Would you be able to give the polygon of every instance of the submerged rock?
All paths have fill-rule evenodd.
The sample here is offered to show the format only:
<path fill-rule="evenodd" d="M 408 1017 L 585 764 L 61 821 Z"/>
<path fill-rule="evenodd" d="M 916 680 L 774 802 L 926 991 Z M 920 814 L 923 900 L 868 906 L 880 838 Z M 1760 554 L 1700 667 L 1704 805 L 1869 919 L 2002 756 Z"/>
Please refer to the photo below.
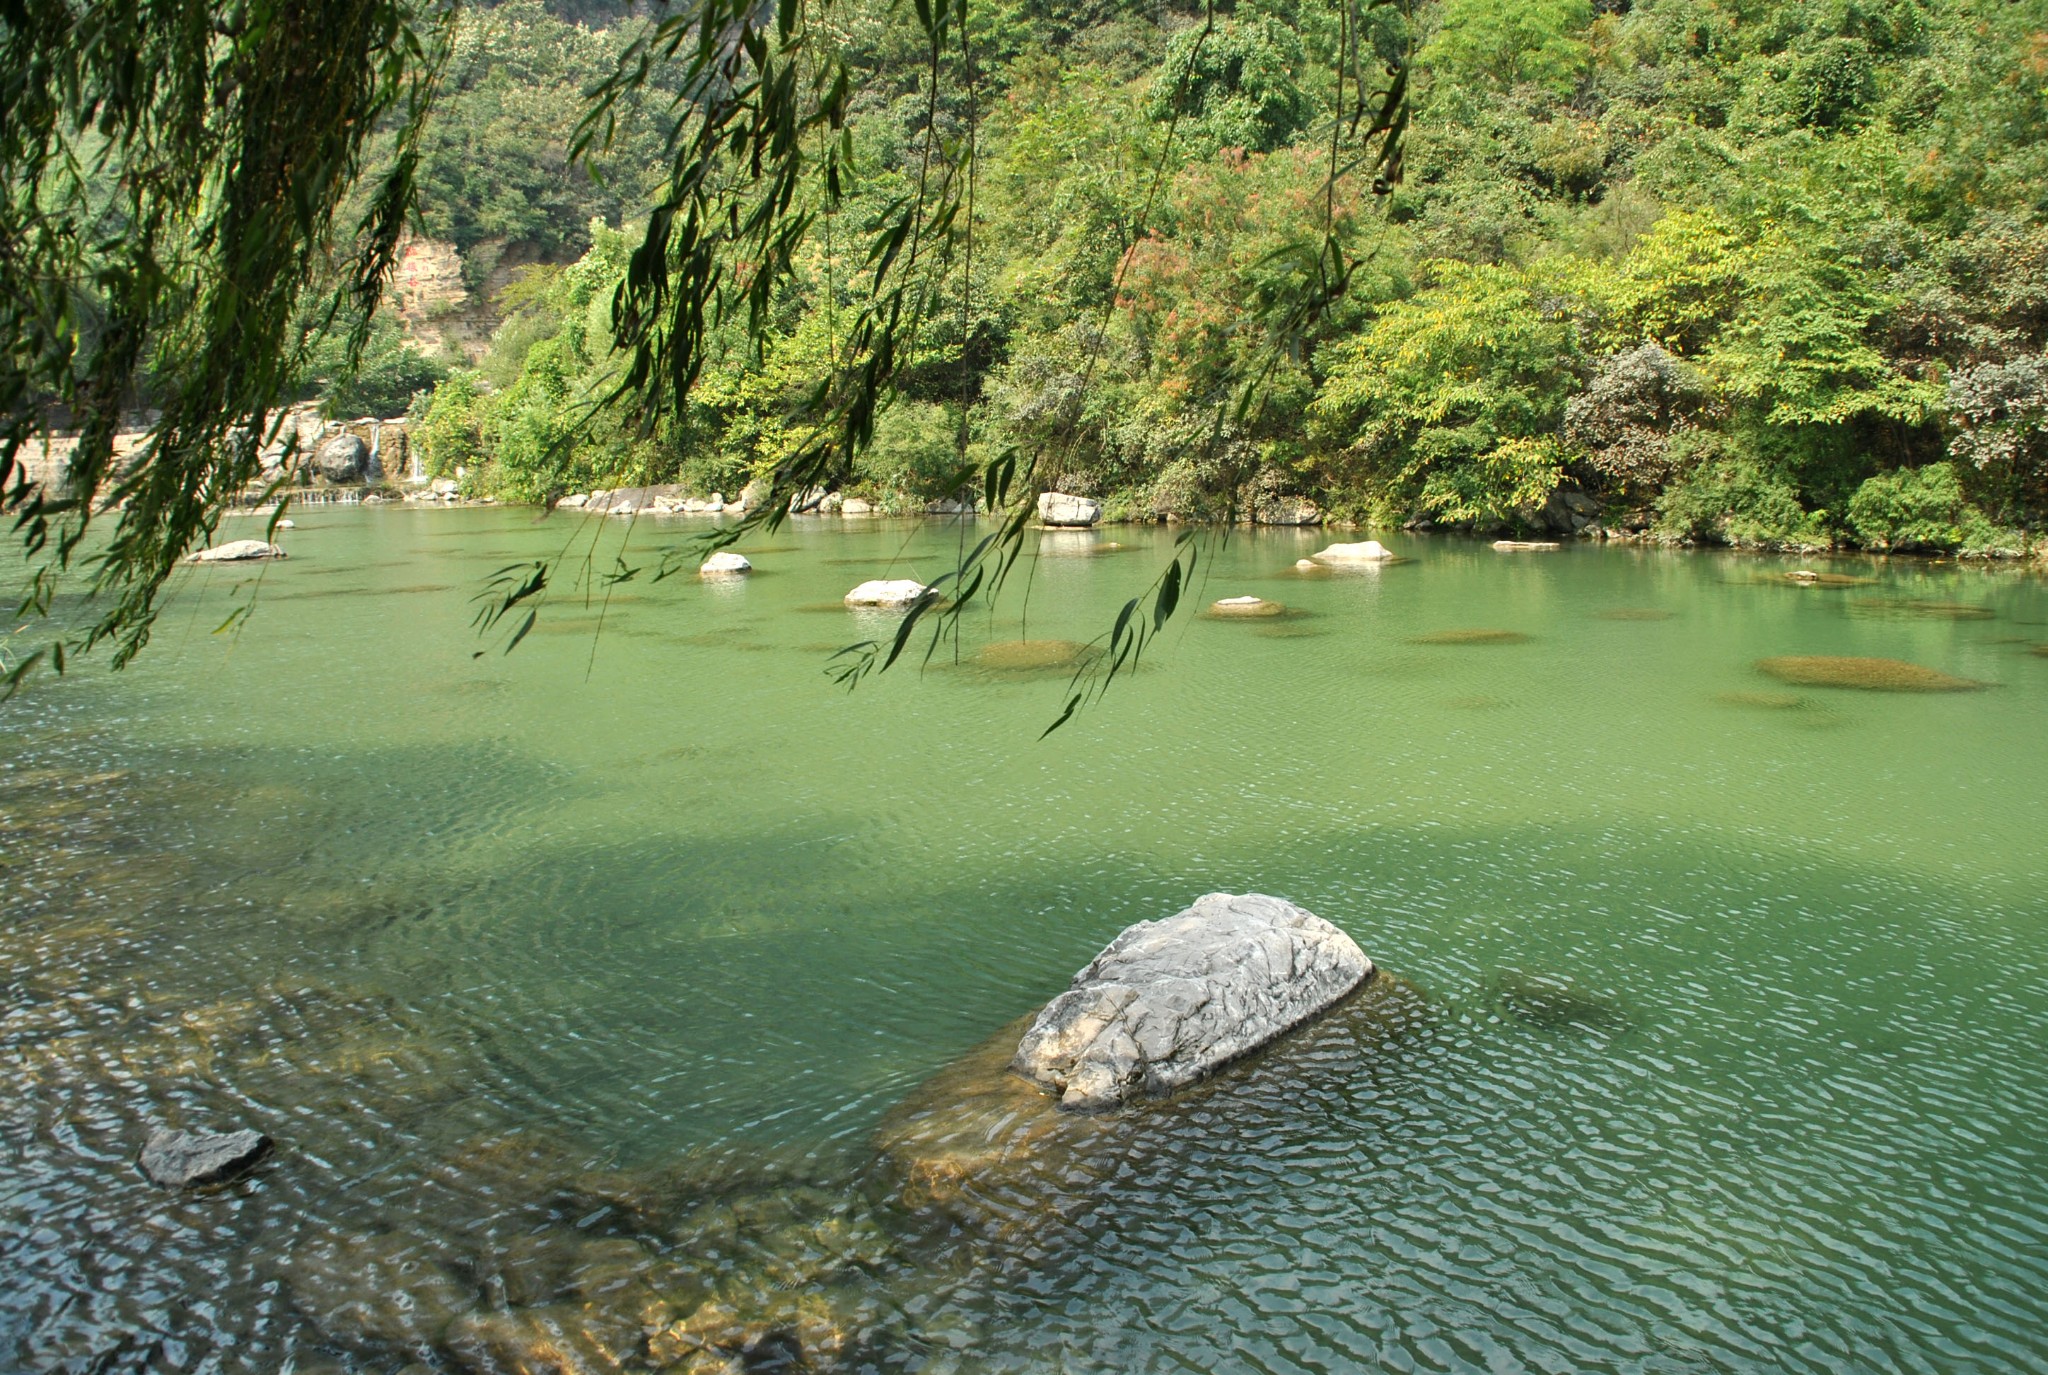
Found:
<path fill-rule="evenodd" d="M 1294 1104 L 1314 1103 L 1324 1093 L 1402 1077 L 1397 1044 L 1432 1016 L 1418 989 L 1379 971 L 1353 993 L 1298 1029 L 1248 1071 L 1209 1077 L 1173 1096 L 1106 1115 L 1065 1111 L 1036 1084 L 1010 1071 L 1019 1039 L 1032 1019 L 1012 1021 L 935 1074 L 884 1115 L 874 1137 L 882 1183 L 903 1224 L 894 1229 L 906 1261 L 940 1268 L 966 1257 L 1014 1257 L 1034 1266 L 1061 1244 L 1086 1244 L 1086 1219 L 1100 1208 L 1108 1192 L 1163 1185 L 1192 1161 L 1237 1148 L 1227 1143 L 1232 1130 Z"/>
<path fill-rule="evenodd" d="M 218 1133 L 159 1129 L 151 1133 L 140 1154 L 138 1163 L 146 1178 L 165 1188 L 194 1187 L 223 1182 L 247 1171 L 269 1153 L 273 1143 L 269 1137 L 253 1130 Z"/>
<path fill-rule="evenodd" d="M 286 552 L 278 545 L 261 540 L 244 539 L 232 541 L 196 552 L 188 556 L 186 561 L 190 563 L 206 563 L 263 559 L 286 557 Z"/>
<path fill-rule="evenodd" d="M 1955 620 L 1986 620 L 1995 618 L 1996 613 L 1990 608 L 1982 605 L 1923 599 L 1858 600 L 1850 605 L 1851 614 L 1876 617 L 1890 617 L 1929 618 Z"/>
<path fill-rule="evenodd" d="M 1385 561 L 1395 557 L 1392 552 L 1375 540 L 1367 540 L 1362 542 L 1333 544 L 1313 555 L 1315 561 L 1329 563 L 1367 563 Z"/>
<path fill-rule="evenodd" d="M 1798 686 L 1831 687 L 1886 691 L 1940 692 L 1978 689 L 1987 686 L 1979 681 L 1955 677 L 1924 666 L 1886 658 L 1847 656 L 1799 655 L 1761 659 L 1755 664 L 1760 672 Z"/>
<path fill-rule="evenodd" d="M 379 1353 L 395 1350 L 423 1353 L 439 1343 L 451 1323 L 474 1310 L 476 1295 L 446 1264 L 452 1258 L 429 1240 L 396 1232 L 352 1233 L 322 1229 L 300 1236 L 272 1262 L 294 1306 L 334 1345 L 358 1352 Z"/>
<path fill-rule="evenodd" d="M 1092 526 L 1101 518 L 1103 504 L 1096 499 L 1057 492 L 1046 492 L 1039 495 L 1037 506 L 1039 517 L 1044 524 L 1063 527 Z"/>
<path fill-rule="evenodd" d="M 1870 577 L 1819 572 L 1813 570 L 1801 569 L 1770 577 L 1766 581 L 1779 581 L 1796 586 L 1841 588 L 1876 585 L 1878 579 Z"/>
<path fill-rule="evenodd" d="M 1020 1042 L 1011 1066 L 1017 1073 L 1060 1094 L 1061 1108 L 1083 1111 L 1105 1110 L 1140 1095 L 1160 1096 L 1179 1089 L 1300 1024 L 1350 993 L 1373 974 L 1373 965 L 1347 934 L 1320 918 L 1278 897 L 1209 893 L 1172 918 L 1131 925 L 1076 976 L 1071 987 L 1043 1009 Z"/>
<path fill-rule="evenodd" d="M 720 551 L 713 554 L 700 565 L 700 575 L 708 577 L 726 577 L 746 574 L 752 571 L 752 564 L 745 556 L 729 551 Z"/>
<path fill-rule="evenodd" d="M 1806 705 L 1805 700 L 1796 694 L 1780 692 L 1725 691 L 1716 694 L 1716 700 L 1727 705 L 1775 710 L 1797 709 Z"/>
<path fill-rule="evenodd" d="M 1413 637 L 1412 643 L 1427 645 L 1461 645 L 1525 643 L 1530 637 L 1521 632 L 1499 629 L 1481 628 L 1477 629 L 1458 629 L 1435 632 Z"/>
<path fill-rule="evenodd" d="M 638 1362 L 647 1337 L 644 1325 L 604 1305 L 565 1304 L 506 1312 L 475 1311 L 457 1318 L 448 1325 L 441 1344 L 456 1357 L 461 1369 L 481 1375 L 616 1375 L 620 1371 L 645 1368 Z"/>
<path fill-rule="evenodd" d="M 1610 996 L 1586 990 L 1562 978 L 1510 971 L 1499 976 L 1494 985 L 1494 1002 L 1509 1016 L 1543 1030 L 1589 1030 L 1614 1035 L 1630 1029 L 1634 1021 L 1619 1001 Z"/>
<path fill-rule="evenodd" d="M 927 590 L 926 586 L 912 579 L 872 580 L 860 584 L 846 594 L 844 601 L 846 605 L 856 607 L 895 607 L 906 606 L 918 600 Z"/>
<path fill-rule="evenodd" d="M 1222 618 L 1258 618 L 1278 616 L 1288 609 L 1282 604 L 1251 595 L 1216 600 L 1209 608 L 1210 615 Z"/>
<path fill-rule="evenodd" d="M 1063 672 L 1078 668 L 1096 657 L 1100 651 L 1094 647 L 1080 642 L 1057 639 L 996 642 L 982 646 L 971 658 L 974 667 L 993 672 L 1023 674 L 1052 671 Z"/>

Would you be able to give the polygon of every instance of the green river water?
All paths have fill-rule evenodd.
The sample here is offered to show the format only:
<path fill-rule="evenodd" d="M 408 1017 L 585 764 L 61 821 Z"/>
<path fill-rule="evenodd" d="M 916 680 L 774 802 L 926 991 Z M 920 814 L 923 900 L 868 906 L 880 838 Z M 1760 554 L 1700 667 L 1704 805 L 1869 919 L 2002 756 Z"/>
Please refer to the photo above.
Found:
<path fill-rule="evenodd" d="M 1505 555 L 1476 542 L 1398 537 L 1399 565 L 1331 577 L 1291 572 L 1328 534 L 1249 532 L 1207 547 L 1197 601 L 1256 593 L 1295 613 L 1266 621 L 1177 617 L 1133 674 L 1045 741 L 1065 679 L 937 660 L 839 690 L 826 656 L 893 623 L 838 604 L 856 581 L 940 573 L 962 534 L 955 525 L 809 520 L 745 546 L 758 571 L 737 583 L 639 577 L 588 603 L 565 574 L 516 653 L 476 656 L 472 599 L 494 569 L 570 546 L 648 564 L 703 523 L 330 506 L 296 512 L 286 562 L 185 572 L 147 653 L 118 676 L 95 661 L 0 708 L 0 1368 L 28 1371 L 1242 1371 L 2028 1371 L 2048 1368 L 2048 650 L 2048 587 L 2036 572 L 1901 560 L 1810 563 L 1869 583 L 1789 586 L 1790 560 L 1610 547 Z M 1278 893 L 1346 928 L 1389 977 L 1385 989 L 1172 1104 L 1057 1131 L 1023 1169 L 928 1189 L 877 1152 L 905 1097 L 977 1081 L 968 1053 L 1047 1000 L 1119 929 L 1217 890 Z M 1119 529 L 1052 537 L 975 637 L 1089 640 L 1168 557 L 1168 531 Z M 131 1163 L 151 1125 L 264 1129 L 279 1151 L 253 1178 L 214 1194 L 163 1195 Z M 1786 685 L 1754 667 L 1778 655 L 1886 656 L 1989 685 L 1929 694 Z M 211 632 L 254 589 L 257 609 L 239 633 Z"/>

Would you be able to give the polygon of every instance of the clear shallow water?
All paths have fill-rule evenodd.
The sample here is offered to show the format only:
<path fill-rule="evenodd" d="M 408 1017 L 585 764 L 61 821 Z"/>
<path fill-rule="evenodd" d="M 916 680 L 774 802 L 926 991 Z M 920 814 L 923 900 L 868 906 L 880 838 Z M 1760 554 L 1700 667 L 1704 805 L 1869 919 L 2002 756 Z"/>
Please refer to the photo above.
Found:
<path fill-rule="evenodd" d="M 195 573 L 134 670 L 85 672 L 0 709 L 3 1177 L 0 1194 L 0 1368 L 642 1370 L 678 1353 L 656 1339 L 717 1298 L 747 1327 L 745 1363 L 946 1370 L 2016 1370 L 2047 1366 L 2048 856 L 2037 797 L 2048 754 L 2048 587 L 2016 570 L 1839 563 L 1874 585 L 1796 589 L 1770 579 L 1795 562 L 1605 548 L 1504 556 L 1474 543 L 1398 540 L 1413 563 L 1313 580 L 1287 570 L 1322 537 L 1243 533 L 1210 552 L 1201 599 L 1256 593 L 1301 613 L 1278 621 L 1177 621 L 1139 672 L 1042 744 L 1063 680 L 937 664 L 838 692 L 821 672 L 830 650 L 892 624 L 836 605 L 857 580 L 938 572 L 954 530 L 816 521 L 759 541 L 744 585 L 627 581 L 600 607 L 559 591 L 515 655 L 473 658 L 470 597 L 493 569 L 601 529 L 606 567 L 624 528 L 514 511 L 302 512 L 282 565 Z M 958 1191 L 917 1191 L 875 1147 L 893 1105 L 1051 994 L 1117 930 L 1215 889 L 1276 891 L 1341 924 L 1417 997 L 1352 1009 L 1171 1109 L 1129 1114 Z M 1090 638 L 1166 557 L 1163 531 L 1056 538 L 989 638 Z M 282 1148 L 260 1177 L 221 1196 L 166 1199 L 127 1163 L 152 1122 L 262 1126 Z M 1898 695 L 1784 686 L 1752 665 L 1786 653 L 1891 656 L 1996 685 L 1982 692 Z M 637 523 L 628 559 L 681 542 L 692 522 Z M 208 635 L 252 577 L 259 609 L 239 637 Z M 1522 642 L 1418 643 L 1447 630 L 1515 630 Z"/>

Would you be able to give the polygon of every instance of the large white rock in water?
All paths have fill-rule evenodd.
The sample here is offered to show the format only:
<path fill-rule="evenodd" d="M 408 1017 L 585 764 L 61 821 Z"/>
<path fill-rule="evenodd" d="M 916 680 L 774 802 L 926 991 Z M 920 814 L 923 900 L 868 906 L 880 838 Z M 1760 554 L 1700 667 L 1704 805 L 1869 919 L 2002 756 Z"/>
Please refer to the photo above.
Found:
<path fill-rule="evenodd" d="M 285 551 L 277 545 L 262 540 L 244 539 L 232 541 L 196 552 L 188 556 L 187 562 L 204 563 L 287 557 Z"/>
<path fill-rule="evenodd" d="M 1112 941 L 1036 1019 L 1018 1047 L 1011 1069 L 1061 1095 L 1061 1108 L 1086 1111 L 1109 1109 L 1133 1097 L 1171 1093 L 1267 1042 L 1336 1003 L 1373 975 L 1373 965 L 1349 936 L 1325 920 L 1276 896 L 1215 894 L 1164 920 L 1133 924 Z"/>
<path fill-rule="evenodd" d="M 729 551 L 720 551 L 713 554 L 700 565 L 700 576 L 734 576 L 749 573 L 753 566 L 745 556 Z"/>
<path fill-rule="evenodd" d="M 1102 512 L 1102 503 L 1092 498 L 1056 492 L 1046 492 L 1039 495 L 1037 507 L 1040 520 L 1047 525 L 1068 527 L 1093 525 L 1099 520 Z"/>
<path fill-rule="evenodd" d="M 1317 561 L 1334 563 L 1383 561 L 1394 557 L 1392 552 L 1375 540 L 1367 540 L 1362 542 L 1333 544 L 1312 556 Z"/>
<path fill-rule="evenodd" d="M 871 580 L 854 587 L 844 598 L 846 605 L 860 607 L 885 606 L 905 606 L 915 601 L 927 591 L 923 584 L 909 579 Z"/>

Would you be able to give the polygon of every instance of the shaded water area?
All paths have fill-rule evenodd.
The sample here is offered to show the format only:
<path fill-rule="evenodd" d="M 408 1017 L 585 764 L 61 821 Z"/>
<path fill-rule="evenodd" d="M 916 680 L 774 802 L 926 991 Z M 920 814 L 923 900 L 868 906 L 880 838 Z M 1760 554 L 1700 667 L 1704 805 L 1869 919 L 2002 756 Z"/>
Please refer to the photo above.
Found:
<path fill-rule="evenodd" d="M 1041 743 L 1074 663 L 1170 550 L 1164 531 L 1059 536 L 980 638 L 1027 645 L 834 689 L 825 656 L 894 622 L 835 605 L 854 581 L 940 572 L 955 527 L 813 521 L 757 542 L 751 579 L 621 582 L 602 606 L 558 590 L 516 654 L 474 657 L 470 599 L 492 571 L 602 528 L 607 568 L 626 525 L 466 509 L 299 512 L 285 563 L 187 574 L 147 655 L 121 676 L 92 665 L 0 708 L 0 1369 L 79 1372 L 1090 1371 L 2012 1371 L 2048 1367 L 2048 851 L 2038 798 L 2048 751 L 2048 586 L 2019 569 L 1575 548 L 1529 559 L 1458 541 L 1399 539 L 1400 565 L 1301 578 L 1313 532 L 1241 534 L 1211 551 L 1188 606 L 1249 594 L 1288 606 L 1272 620 L 1180 617 L 1108 698 Z M 1099 1119 L 1059 1118 L 999 1069 L 1018 1026 L 1123 926 L 1217 890 L 1276 892 L 1344 926 L 1386 973 L 1338 1012 L 1172 1103 Z M 263 1129 L 279 1148 L 252 1178 L 208 1194 L 161 1193 L 132 1164 L 151 1125 Z M 1872 691 L 1766 675 L 1757 663 L 1796 656 L 1903 661 L 1985 687 L 1959 692 Z M 705 527 L 677 519 L 632 526 L 629 562 Z M 210 634 L 252 586 L 258 609 L 239 635 Z"/>

